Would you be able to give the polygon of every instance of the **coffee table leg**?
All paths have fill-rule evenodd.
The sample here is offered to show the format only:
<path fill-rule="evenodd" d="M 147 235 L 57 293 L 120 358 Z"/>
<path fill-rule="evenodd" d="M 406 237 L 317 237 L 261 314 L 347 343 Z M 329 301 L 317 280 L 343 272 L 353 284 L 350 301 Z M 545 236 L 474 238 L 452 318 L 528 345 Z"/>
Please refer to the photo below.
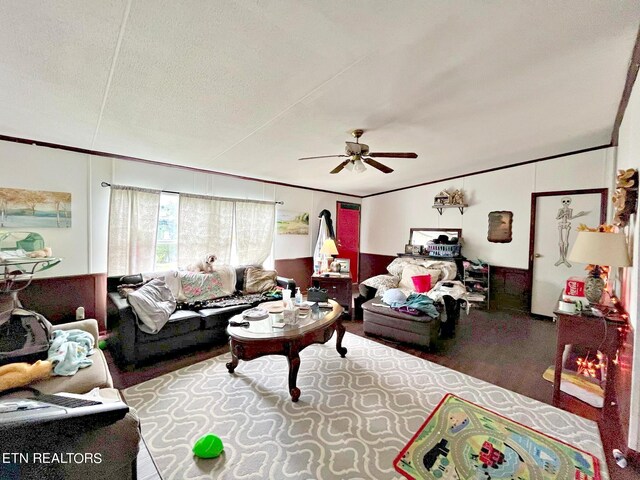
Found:
<path fill-rule="evenodd" d="M 287 356 L 289 367 L 289 379 L 288 377 L 290 394 L 293 402 L 297 402 L 300 396 L 300 389 L 296 387 L 297 375 L 299 370 L 300 364 L 300 359 L 298 350 L 293 346 L 289 351 Z"/>
<path fill-rule="evenodd" d="M 232 359 L 231 362 L 226 363 L 226 366 L 230 374 L 234 373 L 235 368 L 238 366 L 238 358 L 235 351 L 235 346 L 234 342 L 231 338 L 229 341 L 230 351 Z"/>
<path fill-rule="evenodd" d="M 340 319 L 336 323 L 337 340 L 336 345 L 336 349 L 342 358 L 346 357 L 347 349 L 342 346 L 342 340 L 345 333 L 345 329 Z"/>

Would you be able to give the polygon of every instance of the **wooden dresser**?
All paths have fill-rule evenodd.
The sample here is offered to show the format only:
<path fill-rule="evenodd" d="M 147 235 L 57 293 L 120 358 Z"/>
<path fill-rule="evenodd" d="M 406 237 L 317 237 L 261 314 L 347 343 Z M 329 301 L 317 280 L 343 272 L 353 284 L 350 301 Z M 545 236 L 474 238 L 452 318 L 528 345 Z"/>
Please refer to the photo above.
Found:
<path fill-rule="evenodd" d="M 353 317 L 353 312 L 352 303 L 353 297 L 352 293 L 353 289 L 351 276 L 347 274 L 348 275 L 333 276 L 313 275 L 311 278 L 311 283 L 313 287 L 321 288 L 327 290 L 328 298 L 335 301 L 344 308 L 344 312 L 351 320 Z"/>

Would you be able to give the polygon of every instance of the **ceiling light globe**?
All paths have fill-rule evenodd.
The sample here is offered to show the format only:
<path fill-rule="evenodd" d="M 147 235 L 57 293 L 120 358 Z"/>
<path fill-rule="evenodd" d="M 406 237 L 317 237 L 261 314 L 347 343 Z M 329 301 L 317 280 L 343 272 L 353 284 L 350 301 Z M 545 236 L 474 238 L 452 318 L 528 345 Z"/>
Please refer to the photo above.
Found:
<path fill-rule="evenodd" d="M 354 171 L 358 173 L 361 173 L 365 171 L 367 169 L 362 161 L 362 160 L 359 159 L 354 162 Z"/>

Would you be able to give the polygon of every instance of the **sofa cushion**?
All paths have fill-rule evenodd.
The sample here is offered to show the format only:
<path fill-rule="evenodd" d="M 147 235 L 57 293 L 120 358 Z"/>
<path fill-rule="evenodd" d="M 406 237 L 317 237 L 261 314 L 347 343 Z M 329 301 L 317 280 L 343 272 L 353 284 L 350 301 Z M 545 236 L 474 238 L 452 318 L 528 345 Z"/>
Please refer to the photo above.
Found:
<path fill-rule="evenodd" d="M 202 329 L 202 320 L 201 316 L 198 312 L 187 310 L 178 310 L 171 315 L 167 324 L 156 334 L 148 334 L 141 331 L 137 331 L 137 341 L 141 343 L 147 343 L 169 338 L 177 337 L 183 335 Z"/>
<path fill-rule="evenodd" d="M 64 392 L 81 394 L 89 391 L 94 388 L 113 388 L 112 378 L 109 372 L 107 361 L 102 351 L 97 348 L 92 355 L 88 357 L 93 361 L 93 365 L 81 369 L 75 374 L 71 376 L 53 376 L 48 379 L 37 382 L 30 386 L 44 393 L 53 393 Z"/>
<path fill-rule="evenodd" d="M 364 303 L 362 306 L 363 311 L 373 314 L 371 317 L 376 319 L 385 318 L 384 322 L 393 322 L 393 319 L 402 320 L 407 322 L 422 323 L 427 323 L 433 321 L 434 319 L 427 315 L 423 315 L 415 316 L 400 312 L 389 307 L 376 306 L 383 303 L 381 298 L 377 297 Z M 365 317 L 366 319 L 366 312 Z"/>
<path fill-rule="evenodd" d="M 272 290 L 276 287 L 277 272 L 273 270 L 265 270 L 261 268 L 253 267 L 247 267 L 245 272 L 243 292 L 246 294 L 256 293 L 260 293 Z"/>
<path fill-rule="evenodd" d="M 214 308 L 208 308 L 200 310 L 199 313 L 202 319 L 204 329 L 223 329 L 227 327 L 229 319 L 247 309 L 251 306 L 243 303 L 243 305 L 235 305 L 226 307 Z"/>
<path fill-rule="evenodd" d="M 150 334 L 154 334 L 159 332 L 169 320 L 170 315 L 173 313 L 176 307 L 176 301 L 171 292 L 164 281 L 160 279 L 153 279 L 140 288 L 130 293 L 127 298 L 135 313 L 138 320 L 138 326 L 142 331 Z"/>
<path fill-rule="evenodd" d="M 127 275 L 120 277 L 119 282 L 122 284 L 135 284 L 140 283 L 144 281 L 143 276 L 142 274 L 134 274 L 130 275 Z"/>

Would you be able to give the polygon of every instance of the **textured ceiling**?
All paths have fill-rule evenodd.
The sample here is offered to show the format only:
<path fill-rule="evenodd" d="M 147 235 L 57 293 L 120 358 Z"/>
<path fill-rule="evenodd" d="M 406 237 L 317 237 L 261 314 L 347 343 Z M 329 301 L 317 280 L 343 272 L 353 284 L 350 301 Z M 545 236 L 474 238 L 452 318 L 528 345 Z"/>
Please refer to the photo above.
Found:
<path fill-rule="evenodd" d="M 609 143 L 640 19 L 640 0 L 533 2 L 459 0 L 455 1 L 322 1 L 70 0 L 46 1 L 2 0 L 0 12 L 0 134 L 26 138 L 310 187 L 363 195 Z M 383 159 L 395 172 L 387 176 L 371 168 L 361 174 L 328 174 L 340 159 L 298 162 L 298 156 L 341 154 L 353 128 L 365 128 L 363 140 L 374 151 L 415 151 L 419 159 Z"/>

